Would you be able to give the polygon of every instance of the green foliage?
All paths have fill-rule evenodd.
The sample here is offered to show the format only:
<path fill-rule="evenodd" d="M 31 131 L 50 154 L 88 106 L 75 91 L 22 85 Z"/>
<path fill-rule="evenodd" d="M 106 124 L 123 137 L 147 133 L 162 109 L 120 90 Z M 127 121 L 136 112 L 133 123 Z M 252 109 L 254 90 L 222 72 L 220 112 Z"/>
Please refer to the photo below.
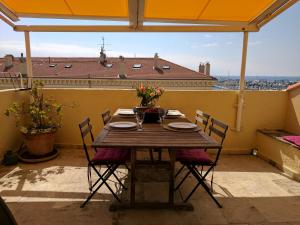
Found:
<path fill-rule="evenodd" d="M 43 94 L 43 83 L 39 81 L 34 81 L 33 86 L 30 93 L 31 97 L 29 103 L 24 102 L 20 103 L 13 102 L 6 110 L 4 114 L 7 116 L 14 116 L 16 121 L 16 125 L 22 133 L 28 133 L 32 134 L 37 133 L 44 133 L 54 131 L 61 126 L 62 116 L 62 105 L 54 102 L 54 100 L 49 98 L 45 98 Z"/>

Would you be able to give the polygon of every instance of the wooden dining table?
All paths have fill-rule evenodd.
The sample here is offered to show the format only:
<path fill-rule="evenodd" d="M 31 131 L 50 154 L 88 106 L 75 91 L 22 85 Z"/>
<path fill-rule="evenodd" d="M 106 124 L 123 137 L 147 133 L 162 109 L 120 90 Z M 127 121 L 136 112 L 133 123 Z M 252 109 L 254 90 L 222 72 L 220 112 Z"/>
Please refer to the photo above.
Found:
<path fill-rule="evenodd" d="M 222 148 L 220 144 L 201 130 L 193 132 L 185 132 L 166 129 L 169 122 L 190 122 L 187 118 L 183 117 L 178 118 L 166 118 L 163 125 L 160 123 L 144 123 L 141 130 L 130 130 L 110 129 L 108 125 L 103 128 L 97 136 L 92 144 L 93 147 L 119 147 L 131 150 L 131 157 L 130 162 L 131 166 L 130 171 L 131 174 L 130 179 L 130 202 L 126 204 L 125 203 L 115 204 L 111 205 L 111 210 L 126 208 L 171 208 L 192 210 L 193 208 L 191 204 L 185 203 L 174 203 L 174 175 L 176 155 L 176 150 L 181 149 L 193 149 L 197 148 L 216 149 Z M 136 202 L 135 197 L 136 168 L 137 160 L 137 151 L 141 150 L 146 148 L 149 149 L 161 148 L 160 149 L 169 149 L 169 158 L 168 162 L 169 174 L 169 195 L 168 202 L 160 203 L 140 202 Z M 125 117 L 114 114 L 110 122 L 127 121 L 136 122 L 135 117 Z"/>

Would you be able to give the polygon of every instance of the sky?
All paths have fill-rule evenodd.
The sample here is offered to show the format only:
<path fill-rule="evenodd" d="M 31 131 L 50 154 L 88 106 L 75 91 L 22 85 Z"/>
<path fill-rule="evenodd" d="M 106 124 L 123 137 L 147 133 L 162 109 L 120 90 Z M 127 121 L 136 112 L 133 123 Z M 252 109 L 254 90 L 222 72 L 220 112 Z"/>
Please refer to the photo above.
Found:
<path fill-rule="evenodd" d="M 192 69 L 197 70 L 200 62 L 210 62 L 211 66 L 211 74 L 216 76 L 223 75 L 239 75 L 241 65 L 242 43 L 243 37 L 242 33 L 99 33 L 32 33 L 30 35 L 32 56 L 36 56 L 53 57 L 57 56 L 76 57 L 98 57 L 103 36 L 106 44 L 107 55 L 115 57 L 122 55 L 125 57 L 153 57 L 156 52 L 162 58 Z M 266 25 L 258 32 L 249 33 L 249 41 L 246 72 L 246 76 L 300 76 L 300 1 Z M 14 32 L 10 27 L 0 20 L 0 57 L 10 54 L 16 56 L 20 56 L 21 52 L 25 53 L 24 33 L 20 32 Z M 17 24 L 69 24 L 78 25 L 103 24 L 98 21 L 85 21 L 34 19 L 22 19 L 22 22 Z M 108 24 L 115 24 L 114 21 Z"/>

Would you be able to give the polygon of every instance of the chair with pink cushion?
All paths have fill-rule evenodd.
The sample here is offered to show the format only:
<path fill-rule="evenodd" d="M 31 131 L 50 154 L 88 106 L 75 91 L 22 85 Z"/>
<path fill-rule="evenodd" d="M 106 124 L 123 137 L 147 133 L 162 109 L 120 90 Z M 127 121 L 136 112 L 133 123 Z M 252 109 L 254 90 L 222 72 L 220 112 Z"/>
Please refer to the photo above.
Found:
<path fill-rule="evenodd" d="M 184 149 L 176 151 L 176 161 L 178 161 L 184 166 L 188 168 L 188 172 L 187 173 L 175 188 L 176 191 L 183 183 L 191 173 L 198 182 L 192 190 L 184 200 L 186 203 L 201 184 L 203 187 L 219 207 L 222 208 L 222 206 L 216 199 L 212 194 L 212 189 L 208 187 L 205 181 L 206 178 L 209 173 L 212 173 L 211 184 L 211 188 L 213 183 L 213 175 L 214 169 L 217 164 L 222 148 L 223 147 L 217 148 L 216 156 L 213 160 L 204 149 L 188 149 L 184 150 Z M 209 127 L 209 135 L 219 139 L 221 147 L 223 143 L 226 136 L 226 133 L 228 129 L 228 126 L 222 122 L 212 118 L 211 120 L 211 124 Z M 202 166 L 201 172 L 198 171 L 198 167 Z M 207 167 L 207 170 L 204 172 L 202 167 Z"/>
<path fill-rule="evenodd" d="M 121 201 L 117 195 L 112 189 L 106 181 L 112 176 L 116 179 L 118 184 L 123 188 L 126 189 L 122 182 L 120 180 L 115 173 L 116 169 L 121 165 L 125 165 L 130 158 L 130 151 L 125 149 L 111 148 L 96 148 L 98 149 L 93 148 L 94 154 L 91 158 L 89 151 L 87 147 L 86 140 L 89 135 L 92 142 L 94 141 L 94 137 L 92 131 L 92 126 L 89 118 L 85 118 L 79 125 L 81 135 L 83 144 L 83 148 L 85 153 L 88 164 L 88 178 L 89 188 L 91 193 L 84 202 L 79 206 L 82 208 L 86 205 L 98 190 L 104 185 L 108 188 L 115 198 L 119 201 Z M 91 175 L 92 170 L 97 174 L 99 178 L 92 184 Z M 106 169 L 102 174 L 100 170 L 101 166 L 106 166 Z M 96 169 L 99 165 L 100 169 Z"/>
<path fill-rule="evenodd" d="M 199 125 L 201 126 L 203 131 L 205 132 L 209 122 L 209 120 L 211 116 L 208 114 L 200 110 L 196 110 L 195 120 L 195 124 Z M 182 172 L 185 167 L 185 165 L 182 165 L 180 169 L 178 171 L 175 176 L 176 177 Z"/>

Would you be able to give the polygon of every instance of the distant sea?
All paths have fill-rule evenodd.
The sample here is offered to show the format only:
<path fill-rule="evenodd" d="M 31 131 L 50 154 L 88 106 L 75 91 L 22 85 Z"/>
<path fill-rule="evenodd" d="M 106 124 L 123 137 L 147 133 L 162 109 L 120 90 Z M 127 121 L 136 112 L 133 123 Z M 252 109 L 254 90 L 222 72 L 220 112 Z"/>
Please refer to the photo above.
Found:
<path fill-rule="evenodd" d="M 245 80 L 246 79 L 248 81 L 258 80 L 265 81 L 271 81 L 269 82 L 275 81 L 279 81 L 277 80 L 283 81 L 281 80 L 286 81 L 299 82 L 300 80 L 300 76 L 246 76 Z M 238 76 L 224 76 L 220 75 L 222 76 L 214 76 L 220 81 L 229 80 L 233 80 L 240 79 L 240 77 Z"/>

